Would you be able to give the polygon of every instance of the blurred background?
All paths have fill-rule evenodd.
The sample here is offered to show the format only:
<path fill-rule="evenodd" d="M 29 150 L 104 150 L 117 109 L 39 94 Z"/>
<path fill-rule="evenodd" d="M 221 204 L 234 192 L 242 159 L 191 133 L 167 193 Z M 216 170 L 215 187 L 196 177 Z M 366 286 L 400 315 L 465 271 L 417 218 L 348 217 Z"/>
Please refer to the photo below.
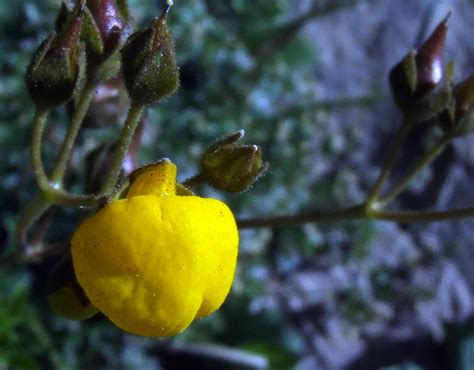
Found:
<path fill-rule="evenodd" d="M 45 297 L 46 278 L 59 256 L 49 256 L 18 265 L 2 258 L 0 273 L 0 369 L 250 369 L 388 369 L 474 369 L 474 247 L 473 220 L 429 224 L 407 225 L 368 221 L 310 224 L 294 228 L 242 230 L 238 271 L 231 294 L 218 312 L 193 324 L 187 331 L 171 339 L 142 338 L 124 333 L 99 315 L 84 322 L 72 322 L 52 314 Z M 387 82 L 388 71 L 408 50 L 418 46 L 451 9 L 446 58 L 455 62 L 457 82 L 471 74 L 474 68 L 474 0 L 423 0 L 401 1 L 377 0 L 227 0 L 176 0 L 169 18 L 181 70 L 181 87 L 176 94 L 149 110 L 142 126 L 141 147 L 133 153 L 138 165 L 167 156 L 177 163 L 181 181 L 197 172 L 200 153 L 216 139 L 239 129 L 246 129 L 245 143 L 260 145 L 271 170 L 246 193 L 228 196 L 203 187 L 199 194 L 225 199 L 238 216 L 245 217 L 341 207 L 363 201 L 381 166 L 388 144 L 401 119 L 391 100 Z M 14 250 L 13 235 L 19 212 L 37 191 L 29 162 L 28 145 L 33 108 L 24 85 L 25 69 L 34 50 L 53 27 L 60 0 L 0 1 L 0 251 L 5 257 Z M 456 139 L 431 167 L 422 172 L 410 188 L 397 199 L 395 206 L 405 209 L 444 208 L 474 204 L 472 137 Z M 103 147 L 115 139 L 128 104 L 116 80 L 100 87 L 70 165 L 68 187 L 79 192 L 92 185 L 84 179 Z M 76 211 L 55 209 L 45 215 L 31 236 L 60 251 L 66 250 L 68 237 L 82 216 Z M 62 109 L 52 116 L 44 154 L 47 165 L 53 160 L 65 132 L 69 109 Z M 419 128 L 405 145 L 395 177 L 429 145 L 430 134 Z M 161 13 L 165 1 L 128 0 L 138 27 Z"/>

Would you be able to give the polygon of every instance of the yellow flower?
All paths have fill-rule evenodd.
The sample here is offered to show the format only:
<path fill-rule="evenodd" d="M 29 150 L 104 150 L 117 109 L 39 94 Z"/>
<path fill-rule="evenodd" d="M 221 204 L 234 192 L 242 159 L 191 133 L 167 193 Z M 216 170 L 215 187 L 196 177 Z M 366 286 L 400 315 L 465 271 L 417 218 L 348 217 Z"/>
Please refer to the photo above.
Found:
<path fill-rule="evenodd" d="M 135 334 L 149 336 L 170 336 L 181 332 L 194 320 L 208 315 L 220 307 L 230 290 L 235 270 L 238 245 L 238 233 L 234 217 L 228 207 L 221 201 L 193 196 L 176 196 L 176 166 L 166 160 L 155 165 L 146 167 L 134 175 L 126 198 L 112 202 L 81 224 L 72 237 L 72 258 L 77 279 L 93 305 L 102 312 L 121 329 Z"/>

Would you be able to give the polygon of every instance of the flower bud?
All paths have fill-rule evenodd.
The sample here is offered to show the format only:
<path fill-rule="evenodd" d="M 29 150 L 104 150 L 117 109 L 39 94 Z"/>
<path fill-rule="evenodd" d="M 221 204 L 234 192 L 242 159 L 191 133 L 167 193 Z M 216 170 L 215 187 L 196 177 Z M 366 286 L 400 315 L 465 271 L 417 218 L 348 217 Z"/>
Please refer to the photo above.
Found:
<path fill-rule="evenodd" d="M 71 257 L 67 255 L 60 260 L 53 268 L 50 274 L 47 284 L 47 292 L 48 302 L 53 311 L 62 316 L 72 320 L 82 320 L 90 317 L 97 313 L 96 308 L 91 304 L 75 278 Z"/>
<path fill-rule="evenodd" d="M 56 17 L 55 24 L 55 30 L 58 34 L 59 33 L 67 23 L 70 16 L 73 11 L 72 10 L 65 2 L 62 2 L 61 5 L 60 9 Z"/>
<path fill-rule="evenodd" d="M 255 145 L 248 145 L 236 144 L 235 142 L 243 136 L 243 129 L 234 134 L 217 142 L 206 150 L 202 157 L 200 162 L 201 172 L 209 183 L 217 189 L 234 193 L 238 193 L 247 190 L 264 172 L 269 165 L 262 163 L 262 153 L 261 148 Z"/>
<path fill-rule="evenodd" d="M 413 96 L 416 90 L 417 81 L 416 52 L 411 50 L 398 64 L 393 67 L 389 74 L 389 81 L 393 97 L 397 105 L 402 109 L 403 109 L 412 103 Z"/>
<path fill-rule="evenodd" d="M 86 0 L 85 22 L 84 22 L 83 38 L 86 42 L 88 54 L 98 59 L 105 58 L 113 53 L 117 49 L 120 44 L 122 34 L 125 28 L 128 15 L 128 10 L 123 0 L 119 6 L 115 0 Z"/>
<path fill-rule="evenodd" d="M 448 15 L 437 27 L 429 37 L 420 47 L 417 51 L 411 51 L 397 64 L 392 69 L 389 74 L 389 79 L 390 85 L 394 99 L 397 104 L 403 111 L 415 107 L 418 102 L 439 85 L 444 76 L 444 69 L 442 56 L 444 49 L 447 30 L 447 25 Z"/>
<path fill-rule="evenodd" d="M 166 19 L 169 8 L 169 5 L 164 13 L 158 18 L 153 21 L 150 27 L 131 35 L 122 49 L 122 65 L 125 83 L 128 92 L 131 99 L 144 104 L 148 104 L 156 102 L 165 96 L 173 93 L 177 88 L 179 84 L 179 72 L 177 67 L 173 40 L 172 35 L 168 29 Z"/>
<path fill-rule="evenodd" d="M 26 82 L 31 96 L 33 100 L 38 106 L 47 107 L 53 107 L 61 105 L 71 99 L 82 77 L 84 64 L 83 52 L 79 41 L 83 16 L 83 9 L 79 6 L 69 18 L 67 22 L 58 33 L 50 35 L 40 46 L 36 52 L 28 68 Z"/>
<path fill-rule="evenodd" d="M 451 109 L 448 109 L 441 122 L 441 128 L 446 132 L 454 133 L 457 136 L 462 136 L 474 131 L 474 74 L 469 77 L 454 87 L 453 96 L 453 104 L 451 105 Z"/>
<path fill-rule="evenodd" d="M 419 49 L 416 57 L 417 77 L 417 86 L 416 90 L 418 94 L 423 95 L 432 90 L 440 83 L 443 78 L 444 71 L 443 60 L 443 54 L 447 32 L 447 21 L 449 17 L 449 13 L 448 16 L 440 23 L 427 40 L 423 43 Z"/>

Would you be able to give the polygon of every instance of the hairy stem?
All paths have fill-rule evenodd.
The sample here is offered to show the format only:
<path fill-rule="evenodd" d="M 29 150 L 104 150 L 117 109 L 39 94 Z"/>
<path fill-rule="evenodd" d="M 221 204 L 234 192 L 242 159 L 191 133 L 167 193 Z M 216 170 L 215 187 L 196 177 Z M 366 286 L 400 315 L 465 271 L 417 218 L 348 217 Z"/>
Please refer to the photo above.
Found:
<path fill-rule="evenodd" d="M 182 184 L 185 187 L 189 189 L 202 185 L 204 182 L 205 184 L 206 179 L 204 175 L 200 173 L 197 174 L 185 180 Z"/>
<path fill-rule="evenodd" d="M 44 169 L 43 165 L 41 149 L 42 145 L 42 140 L 46 121 L 48 115 L 48 111 L 43 109 L 37 108 L 33 122 L 31 142 L 31 158 L 33 170 L 35 177 L 39 187 L 42 191 L 46 191 L 50 188 L 49 181 Z"/>
<path fill-rule="evenodd" d="M 95 94 L 95 84 L 88 82 L 82 90 L 80 95 L 66 135 L 61 147 L 58 157 L 54 165 L 50 178 L 51 181 L 57 189 L 62 187 L 67 165 L 68 164 L 75 141 L 91 102 Z"/>
<path fill-rule="evenodd" d="M 100 189 L 98 194 L 103 196 L 111 193 L 116 185 L 122 166 L 123 161 L 129 149 L 134 134 L 142 116 L 145 107 L 145 105 L 133 102 L 130 108 L 125 122 L 122 131 L 120 138 L 116 145 L 111 167 Z"/>

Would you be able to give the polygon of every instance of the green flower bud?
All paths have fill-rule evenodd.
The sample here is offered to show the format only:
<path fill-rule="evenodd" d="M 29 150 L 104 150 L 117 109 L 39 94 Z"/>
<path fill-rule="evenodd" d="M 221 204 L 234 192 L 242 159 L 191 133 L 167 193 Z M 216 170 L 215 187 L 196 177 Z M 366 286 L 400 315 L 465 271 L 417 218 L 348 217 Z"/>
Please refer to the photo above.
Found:
<path fill-rule="evenodd" d="M 26 82 L 28 89 L 33 100 L 38 106 L 45 107 L 54 107 L 63 104 L 73 97 L 76 88 L 79 84 L 83 74 L 84 66 L 84 59 L 83 50 L 79 42 L 83 17 L 83 10 L 80 5 L 70 16 L 68 21 L 58 33 L 51 34 L 40 46 L 36 52 L 28 68 Z"/>
<path fill-rule="evenodd" d="M 48 279 L 46 291 L 49 305 L 55 313 L 72 320 L 81 320 L 86 319 L 94 315 L 99 311 L 91 304 L 75 278 L 71 257 L 68 255 L 62 258 L 53 268 Z"/>
<path fill-rule="evenodd" d="M 262 153 L 261 148 L 256 145 L 244 145 L 235 143 L 244 135 L 243 129 L 225 138 L 210 146 L 204 153 L 200 161 L 201 172 L 207 181 L 215 188 L 221 190 L 234 193 L 238 193 L 247 190 L 265 171 L 268 167 L 268 164 L 262 162 Z"/>
<path fill-rule="evenodd" d="M 158 18 L 153 21 L 150 27 L 131 35 L 122 49 L 122 66 L 125 83 L 128 93 L 131 99 L 144 104 L 148 104 L 156 102 L 162 98 L 174 92 L 178 88 L 179 82 L 179 72 L 177 67 L 173 40 L 172 35 L 168 29 L 166 21 L 168 11 L 170 6 L 168 6 L 163 14 Z"/>

